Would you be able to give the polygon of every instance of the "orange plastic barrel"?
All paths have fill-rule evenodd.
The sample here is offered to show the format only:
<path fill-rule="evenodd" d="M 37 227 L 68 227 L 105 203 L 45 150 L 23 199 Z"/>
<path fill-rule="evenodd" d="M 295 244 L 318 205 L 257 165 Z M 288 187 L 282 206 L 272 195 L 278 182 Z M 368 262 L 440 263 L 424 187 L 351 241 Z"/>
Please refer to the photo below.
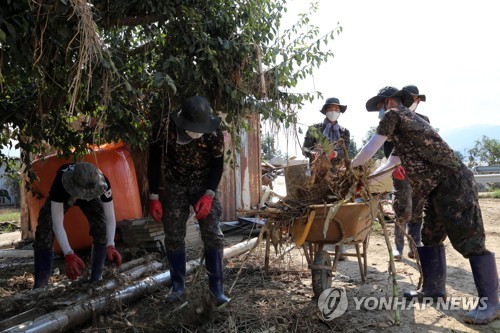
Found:
<path fill-rule="evenodd" d="M 106 145 L 105 149 L 100 147 L 84 157 L 84 161 L 94 164 L 105 174 L 111 184 L 116 220 L 135 219 L 143 217 L 138 186 L 134 164 L 129 152 L 121 145 Z M 42 195 L 41 200 L 27 192 L 27 197 L 31 229 L 36 230 L 39 211 L 44 204 L 57 171 L 61 165 L 73 161 L 59 158 L 54 155 L 34 161 L 33 166 L 39 179 L 33 185 L 37 193 Z M 75 250 L 83 250 L 91 248 L 92 239 L 89 233 L 89 226 L 86 218 L 78 207 L 72 207 L 65 213 L 64 224 L 70 245 Z M 61 252 L 59 245 L 56 240 L 54 250 L 59 253 Z"/>

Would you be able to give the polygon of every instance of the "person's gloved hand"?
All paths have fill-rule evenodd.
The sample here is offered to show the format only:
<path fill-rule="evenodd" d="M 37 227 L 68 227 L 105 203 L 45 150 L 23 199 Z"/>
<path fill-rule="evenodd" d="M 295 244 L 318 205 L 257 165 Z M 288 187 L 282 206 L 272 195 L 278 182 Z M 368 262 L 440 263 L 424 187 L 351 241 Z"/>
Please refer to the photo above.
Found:
<path fill-rule="evenodd" d="M 406 175 L 405 169 L 400 165 L 394 170 L 392 174 L 395 179 L 400 180 L 404 180 Z"/>
<path fill-rule="evenodd" d="M 364 186 L 363 185 L 362 181 L 361 180 L 359 181 L 358 182 L 356 186 L 355 193 L 357 194 L 361 192 Z"/>
<path fill-rule="evenodd" d="M 331 153 L 330 153 L 328 157 L 329 161 L 331 161 L 338 156 L 338 155 L 337 151 L 333 150 L 332 151 Z"/>
<path fill-rule="evenodd" d="M 115 263 L 116 267 L 120 267 L 122 263 L 122 257 L 118 251 L 116 250 L 114 246 L 110 245 L 106 247 L 107 259 L 110 261 Z"/>
<path fill-rule="evenodd" d="M 81 274 L 81 269 L 85 269 L 85 264 L 76 254 L 72 253 L 65 256 L 66 276 L 72 280 L 76 280 Z"/>
<path fill-rule="evenodd" d="M 150 197 L 150 206 L 149 213 L 152 218 L 157 222 L 160 222 L 163 214 L 161 202 L 160 202 L 157 194 L 151 194 Z"/>
<path fill-rule="evenodd" d="M 311 154 L 311 160 L 314 161 L 317 159 L 318 155 L 319 154 L 315 151 L 312 151 Z"/>
<path fill-rule="evenodd" d="M 213 200 L 213 197 L 207 194 L 204 194 L 198 201 L 195 206 L 194 210 L 196 213 L 196 217 L 199 221 L 204 219 L 209 215 L 211 208 Z"/>

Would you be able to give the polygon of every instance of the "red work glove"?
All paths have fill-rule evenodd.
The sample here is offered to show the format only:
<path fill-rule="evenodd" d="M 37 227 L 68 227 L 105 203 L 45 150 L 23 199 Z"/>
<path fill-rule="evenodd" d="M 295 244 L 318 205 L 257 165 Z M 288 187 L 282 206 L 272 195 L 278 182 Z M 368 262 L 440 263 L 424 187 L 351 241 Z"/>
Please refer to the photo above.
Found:
<path fill-rule="evenodd" d="M 405 169 L 400 165 L 394 170 L 392 174 L 395 179 L 400 180 L 404 180 L 406 175 Z"/>
<path fill-rule="evenodd" d="M 209 214 L 210 213 L 213 200 L 213 197 L 207 194 L 204 194 L 198 201 L 195 206 L 194 210 L 196 213 L 196 217 L 199 221 L 205 219 Z"/>
<path fill-rule="evenodd" d="M 120 267 L 122 263 L 122 258 L 120 254 L 115 248 L 115 247 L 110 245 L 106 247 L 107 259 L 110 261 L 115 263 L 116 267 Z"/>
<path fill-rule="evenodd" d="M 330 162 L 331 161 L 338 156 L 338 153 L 334 150 L 329 154 L 328 158 Z"/>
<path fill-rule="evenodd" d="M 85 269 L 85 264 L 76 254 L 72 253 L 65 256 L 66 276 L 72 280 L 76 280 L 81 274 L 81 269 Z"/>
<path fill-rule="evenodd" d="M 162 210 L 162 206 L 156 194 L 156 198 L 154 199 L 150 198 L 150 208 L 149 212 L 150 216 L 157 222 L 160 222 L 163 214 Z"/>
<path fill-rule="evenodd" d="M 356 186 L 355 193 L 357 194 L 362 191 L 363 187 L 363 183 L 360 181 L 359 181 Z"/>

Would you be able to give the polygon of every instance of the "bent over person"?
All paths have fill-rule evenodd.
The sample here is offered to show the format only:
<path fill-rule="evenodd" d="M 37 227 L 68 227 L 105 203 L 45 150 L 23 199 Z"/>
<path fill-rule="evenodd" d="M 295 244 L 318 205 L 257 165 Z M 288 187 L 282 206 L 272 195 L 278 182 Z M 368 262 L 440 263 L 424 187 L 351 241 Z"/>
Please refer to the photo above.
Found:
<path fill-rule="evenodd" d="M 500 310 L 498 294 L 499 283 L 495 255 L 485 248 L 485 233 L 473 173 L 455 156 L 453 151 L 428 122 L 407 108 L 413 103 L 413 96 L 407 90 L 400 90 L 383 100 L 386 111 L 377 128 L 376 133 L 362 149 L 353 162 L 353 167 L 361 166 L 374 154 L 390 136 L 397 156 L 390 156 L 388 162 L 374 171 L 377 173 L 400 163 L 405 168 L 412 190 L 427 200 L 422 232 L 422 246 L 417 248 L 421 263 L 423 276 L 423 287 L 419 290 L 404 293 L 406 298 L 417 298 L 421 300 L 425 297 L 437 298 L 446 297 L 446 260 L 443 242 L 448 237 L 453 247 L 465 257 L 469 259 L 475 284 L 481 301 L 475 308 L 465 314 L 465 322 L 477 324 L 486 324 L 500 317 Z"/>
<path fill-rule="evenodd" d="M 209 288 L 218 307 L 230 301 L 223 292 L 223 235 L 219 225 L 222 211 L 217 189 L 223 173 L 224 137 L 220 126 L 221 118 L 212 115 L 212 110 L 207 100 L 200 96 L 189 97 L 184 103 L 180 111 L 171 115 L 159 138 L 150 144 L 148 171 L 150 193 L 150 214 L 156 222 L 162 221 L 165 231 L 165 245 L 171 268 L 172 289 L 165 301 L 172 302 L 183 299 L 185 288 L 186 260 L 185 238 L 186 234 L 186 225 L 190 212 L 190 205 L 194 208 L 199 223 L 204 249 L 205 262 L 209 280 Z M 165 188 L 161 204 L 158 193 L 160 182 L 162 157 L 164 157 Z"/>
<path fill-rule="evenodd" d="M 399 224 L 395 226 L 394 233 L 394 239 L 396 247 L 393 251 L 395 260 L 401 260 L 403 255 L 405 229 L 413 240 L 416 247 L 421 246 L 421 229 L 423 218 L 423 211 L 426 199 L 420 196 L 418 192 L 413 191 L 407 178 L 403 167 L 399 166 L 392 174 L 394 191 L 393 200 L 393 205 Z M 395 87 L 387 86 L 380 89 L 377 95 L 369 99 L 366 103 L 366 107 L 367 111 L 378 111 L 380 121 L 385 113 L 385 100 L 399 90 Z M 426 100 L 426 96 L 419 93 L 418 88 L 414 85 L 407 85 L 401 89 L 408 91 L 413 96 L 413 103 L 408 109 L 429 123 L 429 117 L 415 112 L 419 103 Z M 397 153 L 393 152 L 394 145 L 390 137 L 383 143 L 383 149 L 386 159 L 391 155 L 396 156 Z M 413 244 L 408 240 L 409 248 L 408 257 L 414 259 L 415 257 Z"/>
<path fill-rule="evenodd" d="M 66 164 L 59 168 L 50 189 L 49 195 L 39 213 L 34 244 L 35 277 L 34 288 L 47 286 L 52 267 L 53 250 L 52 249 L 55 236 L 65 257 L 66 274 L 70 279 L 75 280 L 80 276 L 85 264 L 73 251 L 70 245 L 63 225 L 64 213 L 73 206 L 79 207 L 87 219 L 90 227 L 90 234 L 93 238 L 90 280 L 92 282 L 101 280 L 106 257 L 118 266 L 123 262 L 121 256 L 114 246 L 114 241 L 116 224 L 111 187 L 109 181 L 95 165 L 85 162 Z"/>

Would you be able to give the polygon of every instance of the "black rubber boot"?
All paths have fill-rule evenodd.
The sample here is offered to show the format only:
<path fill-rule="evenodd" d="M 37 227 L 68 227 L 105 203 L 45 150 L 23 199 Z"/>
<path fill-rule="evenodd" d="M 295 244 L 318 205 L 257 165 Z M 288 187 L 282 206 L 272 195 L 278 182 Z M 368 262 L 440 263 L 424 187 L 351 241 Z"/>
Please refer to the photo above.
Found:
<path fill-rule="evenodd" d="M 438 298 L 446 298 L 446 261 L 444 245 L 437 246 L 425 246 L 417 248 L 422 268 L 423 278 L 423 285 L 421 289 L 417 291 L 409 291 L 404 293 L 404 298 L 418 298 L 420 302 L 425 297 L 429 297 L 435 300 Z"/>
<path fill-rule="evenodd" d="M 176 252 L 167 252 L 167 257 L 169 261 L 170 265 L 170 272 L 172 287 L 170 294 L 168 294 L 165 300 L 167 302 L 173 302 L 182 301 L 183 299 L 185 288 L 186 262 L 186 253 L 184 249 Z"/>
<path fill-rule="evenodd" d="M 93 244 L 92 248 L 91 261 L 91 267 L 90 282 L 101 281 L 103 272 L 106 256 L 106 244 Z"/>
<path fill-rule="evenodd" d="M 408 233 L 409 235 L 413 240 L 417 248 L 422 246 L 421 245 L 421 223 L 409 223 L 408 226 Z M 408 253 L 408 257 L 414 259 L 415 257 L 413 244 L 409 239 L 409 246 L 410 250 Z"/>
<path fill-rule="evenodd" d="M 224 294 L 223 279 L 223 250 L 211 249 L 209 250 L 205 249 L 205 259 L 209 282 L 209 288 L 215 300 L 217 307 L 223 306 L 231 300 Z"/>
<path fill-rule="evenodd" d="M 48 285 L 49 278 L 51 274 L 52 268 L 53 253 L 52 249 L 34 249 L 34 284 L 33 289 L 44 287 Z"/>
<path fill-rule="evenodd" d="M 486 324 L 500 318 L 500 310 L 498 293 L 499 287 L 498 273 L 494 253 L 485 255 L 473 256 L 469 258 L 470 263 L 475 283 L 480 300 L 476 308 L 466 313 L 465 316 L 464 321 L 471 324 Z"/>

